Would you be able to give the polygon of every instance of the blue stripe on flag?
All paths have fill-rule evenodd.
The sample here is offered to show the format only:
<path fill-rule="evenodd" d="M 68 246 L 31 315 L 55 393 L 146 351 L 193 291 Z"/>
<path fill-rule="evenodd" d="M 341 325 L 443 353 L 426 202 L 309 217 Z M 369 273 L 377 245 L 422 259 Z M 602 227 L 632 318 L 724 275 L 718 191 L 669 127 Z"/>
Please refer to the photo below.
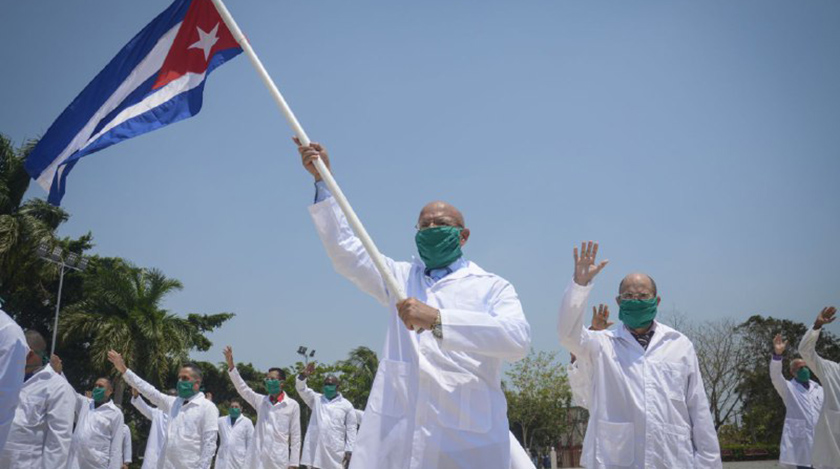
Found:
<path fill-rule="evenodd" d="M 190 117 L 198 113 L 202 107 L 203 99 L 203 89 L 207 78 L 214 69 L 241 53 L 241 48 L 223 50 L 215 53 L 209 63 L 202 83 L 192 89 L 177 95 L 168 101 L 144 113 L 127 120 L 111 129 L 89 145 L 81 149 L 69 157 L 59 169 L 57 175 L 52 182 L 47 202 L 58 206 L 66 190 L 66 178 L 80 158 L 103 149 L 127 139 L 144 134 L 162 127 Z"/>
<path fill-rule="evenodd" d="M 53 123 L 25 162 L 25 167 L 30 176 L 37 178 L 68 145 L 84 127 L 93 115 L 127 78 L 132 71 L 149 53 L 163 35 L 173 27 L 182 21 L 192 0 L 176 0 L 164 12 L 159 15 L 133 38 L 85 88 Z"/>

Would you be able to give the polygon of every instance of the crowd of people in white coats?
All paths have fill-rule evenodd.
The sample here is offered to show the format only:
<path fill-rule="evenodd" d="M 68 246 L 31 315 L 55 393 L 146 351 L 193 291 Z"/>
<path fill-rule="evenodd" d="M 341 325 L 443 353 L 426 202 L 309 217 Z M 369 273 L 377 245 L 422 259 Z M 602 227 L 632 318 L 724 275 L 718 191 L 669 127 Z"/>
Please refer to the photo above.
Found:
<path fill-rule="evenodd" d="M 506 400 L 501 385 L 502 366 L 527 356 L 531 343 L 531 330 L 512 284 L 465 259 L 461 250 L 471 236 L 461 212 L 447 202 L 432 202 L 421 209 L 415 237 L 419 258 L 404 263 L 385 257 L 383 261 L 408 297 L 400 301 L 386 283 L 312 163 L 319 157 L 329 167 L 329 154 L 317 142 L 303 147 L 298 141 L 303 166 L 315 179 L 315 201 L 308 209 L 334 269 L 391 311 L 382 319 L 388 326 L 378 368 L 364 413 L 341 396 L 339 377 L 328 376 L 319 392 L 306 385 L 314 366 L 310 364 L 294 377 L 297 393 L 312 412 L 306 436 L 301 438 L 300 405 L 281 391 L 287 374 L 280 367 L 267 370 L 262 393 L 249 387 L 238 373 L 230 346 L 223 350 L 230 378 L 243 402 L 231 400 L 228 415 L 220 416 L 216 405 L 201 392 L 202 372 L 190 363 L 180 368 L 174 392 L 161 392 L 132 371 L 116 350 L 107 355 L 115 370 L 133 390 L 132 404 L 151 422 L 142 468 L 171 469 L 287 469 L 296 467 L 374 469 L 534 468 L 532 461 L 509 431 Z M 609 307 L 595 307 L 591 327 L 583 324 L 595 278 L 608 264 L 597 260 L 599 245 L 590 241 L 574 248 L 573 276 L 560 300 L 557 328 L 560 344 L 573 354 L 569 375 L 575 401 L 590 411 L 580 464 L 589 468 L 721 468 L 721 453 L 693 344 L 684 334 L 656 320 L 660 296 L 653 278 L 640 272 L 625 276 L 618 287 L 619 326 L 609 330 Z M 0 469 L 118 469 L 126 465 L 131 453 L 122 411 L 112 401 L 112 380 L 100 377 L 86 396 L 75 391 L 62 375 L 61 362 L 48 356 L 46 340 L 37 331 L 23 331 L 7 314 L 0 312 Z M 840 364 L 821 358 L 814 350 L 822 327 L 835 320 L 836 308 L 825 307 L 798 345 L 801 358 L 790 363 L 791 380 L 785 380 L 780 359 L 788 343 L 779 336 L 774 340 L 769 364 L 771 381 L 787 407 L 779 463 L 796 467 L 840 468 Z M 244 401 L 256 410 L 256 423 L 242 414 Z"/>

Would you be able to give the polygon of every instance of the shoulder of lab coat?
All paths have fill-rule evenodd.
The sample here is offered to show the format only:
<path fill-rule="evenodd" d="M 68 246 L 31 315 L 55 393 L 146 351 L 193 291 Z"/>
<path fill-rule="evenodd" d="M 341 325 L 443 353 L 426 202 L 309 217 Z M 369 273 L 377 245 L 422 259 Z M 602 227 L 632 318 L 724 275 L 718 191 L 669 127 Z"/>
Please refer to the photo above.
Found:
<path fill-rule="evenodd" d="M 484 310 L 475 311 L 453 308 L 440 308 L 443 337 L 440 344 L 443 349 L 480 354 L 515 361 L 522 359 L 528 354 L 531 342 L 530 327 L 526 319 L 516 291 L 508 281 L 484 270 L 473 262 L 468 262 L 468 265 L 444 278 L 439 282 L 454 281 L 465 278 L 482 278 L 482 283 L 487 285 L 489 291 L 477 291 L 484 299 Z M 422 265 L 415 264 L 415 268 L 422 269 Z"/>
<path fill-rule="evenodd" d="M 557 332 L 561 345 L 580 358 L 589 356 L 597 347 L 598 342 L 595 335 L 584 326 L 583 322 L 585 309 L 587 305 L 588 297 L 593 287 L 593 283 L 583 286 L 579 285 L 572 280 L 566 288 L 560 306 L 558 315 Z"/>
<path fill-rule="evenodd" d="M 67 462 L 72 434 L 76 400 L 75 393 L 63 377 L 57 373 L 48 365 L 37 374 L 46 380 L 54 380 L 55 385 L 50 386 L 47 395 L 47 409 L 45 417 L 47 425 L 44 443 L 44 467 L 53 467 L 58 468 L 63 467 Z"/>
<path fill-rule="evenodd" d="M 342 211 L 332 196 L 309 207 L 309 211 L 319 236 L 333 264 L 335 270 L 355 284 L 358 288 L 372 296 L 384 306 L 388 306 L 396 301 L 394 296 L 389 292 L 382 278 L 364 247 L 349 225 Z M 412 265 L 404 262 L 397 262 L 383 255 L 384 263 L 398 279 L 405 279 L 407 273 Z"/>
<path fill-rule="evenodd" d="M 4 447 L 19 400 L 19 394 L 24 382 L 24 373 L 26 357 L 29 350 L 22 329 L 4 312 L 0 309 L 0 389 L 4 390 L 3 397 L 0 401 L 0 448 Z"/>
<path fill-rule="evenodd" d="M 816 351 L 816 346 L 820 333 L 821 329 L 813 329 L 813 326 L 805 334 L 801 340 L 798 348 L 800 354 L 805 361 L 809 368 L 811 368 L 820 379 L 824 381 L 829 376 L 833 374 L 840 374 L 840 364 L 825 359 L 819 356 Z"/>

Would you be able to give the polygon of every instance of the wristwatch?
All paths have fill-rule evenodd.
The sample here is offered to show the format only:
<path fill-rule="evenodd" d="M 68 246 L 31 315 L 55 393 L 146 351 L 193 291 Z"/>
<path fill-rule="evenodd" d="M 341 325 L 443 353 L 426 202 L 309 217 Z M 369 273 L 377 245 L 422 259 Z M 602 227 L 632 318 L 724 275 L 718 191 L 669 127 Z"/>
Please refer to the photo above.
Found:
<path fill-rule="evenodd" d="M 432 333 L 434 337 L 441 340 L 443 336 L 443 332 L 441 318 L 441 314 L 439 311 L 436 318 L 432 326 Z"/>

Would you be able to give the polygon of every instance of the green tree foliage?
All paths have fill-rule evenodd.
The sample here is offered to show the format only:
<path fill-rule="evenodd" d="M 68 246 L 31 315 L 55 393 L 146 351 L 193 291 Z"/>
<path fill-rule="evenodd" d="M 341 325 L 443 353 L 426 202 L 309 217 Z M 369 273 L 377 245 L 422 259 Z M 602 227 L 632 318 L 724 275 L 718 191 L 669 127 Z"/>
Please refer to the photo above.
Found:
<path fill-rule="evenodd" d="M 84 297 L 66 308 L 62 313 L 59 330 L 62 341 L 81 344 L 94 368 L 99 374 L 111 374 L 112 368 L 107 361 L 107 351 L 113 349 L 123 354 L 127 364 L 141 376 L 157 387 L 167 387 L 167 376 L 187 360 L 190 350 L 206 351 L 212 345 L 205 335 L 232 317 L 230 313 L 207 315 L 191 314 L 185 318 L 174 314 L 161 307 L 167 295 L 182 289 L 181 282 L 167 277 L 158 269 L 142 269 L 118 258 L 94 258 L 89 268 L 83 274 Z"/>
<path fill-rule="evenodd" d="M 740 372 L 740 382 L 738 389 L 741 395 L 742 415 L 742 440 L 747 443 L 778 443 L 781 438 L 785 414 L 785 408 L 782 400 L 771 384 L 769 373 L 769 362 L 772 352 L 772 340 L 777 333 L 781 333 L 784 339 L 790 342 L 783 358 L 783 372 L 788 380 L 787 370 L 791 359 L 797 358 L 796 347 L 804 334 L 810 326 L 792 321 L 754 315 L 735 329 L 741 336 L 747 358 Z M 840 342 L 834 334 L 824 330 L 817 345 L 817 351 L 822 357 L 834 361 L 840 361 Z"/>
<path fill-rule="evenodd" d="M 535 450 L 556 445 L 567 430 L 567 414 L 568 410 L 567 404 L 571 399 L 571 393 L 564 367 L 556 361 L 557 352 L 540 352 L 536 353 L 532 351 L 526 358 L 513 364 L 506 374 L 505 390 L 508 406 L 508 417 L 511 425 L 521 430 L 523 446 Z"/>

